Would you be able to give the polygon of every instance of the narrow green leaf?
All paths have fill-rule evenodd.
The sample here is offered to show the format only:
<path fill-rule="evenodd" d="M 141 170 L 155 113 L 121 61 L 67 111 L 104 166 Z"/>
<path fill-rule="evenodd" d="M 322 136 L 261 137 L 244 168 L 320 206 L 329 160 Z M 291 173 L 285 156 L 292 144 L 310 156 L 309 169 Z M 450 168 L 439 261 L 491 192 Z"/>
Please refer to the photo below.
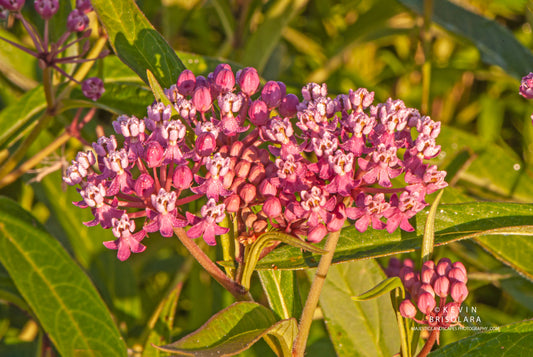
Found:
<path fill-rule="evenodd" d="M 533 220 L 533 206 L 529 204 L 506 203 L 500 202 L 477 202 L 473 203 L 453 204 L 443 204 L 439 206 L 438 213 L 435 219 L 435 245 L 438 246 L 462 239 L 473 238 L 473 234 L 508 227 L 529 226 Z M 347 261 L 371 258 L 413 251 L 420 248 L 423 234 L 422 228 L 428 213 L 427 208 L 416 216 L 416 232 L 407 233 L 399 230 L 391 234 L 383 230 L 375 230 L 369 229 L 363 233 L 358 232 L 354 227 L 348 227 L 343 229 L 333 260 L 335 263 Z M 284 246 L 272 251 L 257 264 L 256 269 L 271 269 L 273 265 L 280 269 L 296 269 L 317 266 L 320 255 L 304 252 L 294 247 Z M 506 239 L 501 248 L 511 242 L 521 242 L 527 238 L 513 236 Z M 514 243 L 516 248 L 515 252 L 522 250 L 526 255 L 527 250 L 520 248 L 520 244 Z M 317 246 L 322 247 L 324 243 L 320 242 Z"/>
<path fill-rule="evenodd" d="M 374 299 L 381 296 L 386 293 L 393 291 L 395 289 L 400 289 L 402 298 L 405 296 L 405 290 L 400 278 L 398 277 L 392 277 L 386 279 L 382 281 L 374 287 L 362 294 L 351 298 L 355 301 L 364 301 Z"/>
<path fill-rule="evenodd" d="M 161 102 L 165 105 L 171 105 L 169 98 L 165 95 L 164 90 L 158 82 L 154 75 L 153 74 L 149 69 L 146 70 L 146 74 L 148 81 L 148 83 L 151 89 L 154 96 L 157 100 L 157 101 Z"/>
<path fill-rule="evenodd" d="M 296 277 L 294 271 L 274 270 L 263 270 L 258 272 L 263 289 L 269 301 L 269 305 L 279 318 L 284 319 L 288 319 L 292 317 L 299 317 L 302 309 L 300 295 Z"/>
<path fill-rule="evenodd" d="M 447 30 L 454 33 L 459 36 L 464 37 L 471 41 L 480 52 L 484 61 L 490 64 L 499 66 L 512 76 L 518 79 L 531 71 L 531 63 L 533 63 L 533 56 L 530 50 L 523 46 L 508 29 L 494 21 L 471 12 L 446 0 L 433 1 L 433 21 Z M 398 1 L 419 14 L 423 13 L 424 0 L 400 0 Z"/>
<path fill-rule="evenodd" d="M 495 330 L 477 334 L 447 345 L 429 354 L 432 357 L 459 357 L 463 356 L 474 357 L 496 356 L 505 357 L 525 357 L 530 356 L 533 349 L 533 320 L 528 320 L 514 324 L 500 327 Z"/>
<path fill-rule="evenodd" d="M 91 3 L 108 34 L 110 43 L 114 50 L 121 60 L 133 70 L 147 83 L 146 70 L 149 69 L 163 86 L 168 88 L 176 81 L 180 72 L 186 68 L 176 54 L 161 35 L 155 30 L 133 0 L 110 1 L 106 0 L 92 0 Z"/>
<path fill-rule="evenodd" d="M 389 296 L 384 296 L 368 301 L 354 301 L 352 297 L 358 295 L 374 286 L 384 279 L 385 275 L 379 265 L 373 260 L 358 261 L 332 266 L 329 271 L 320 298 L 320 303 L 328 331 L 338 356 L 366 356 L 370 357 L 379 356 L 391 356 L 399 351 L 399 338 L 396 318 L 390 302 Z M 307 273 L 312 278 L 313 270 Z"/>
<path fill-rule="evenodd" d="M 264 21 L 250 37 L 246 44 L 242 63 L 246 65 L 256 67 L 260 73 L 265 66 L 269 58 L 280 38 L 283 31 L 293 17 L 307 4 L 308 0 L 277 0 L 271 6 L 265 17 Z"/>
<path fill-rule="evenodd" d="M 148 324 L 151 331 L 146 341 L 143 353 L 143 357 L 159 357 L 167 354 L 153 347 L 155 345 L 161 345 L 170 343 L 170 342 L 178 300 L 184 283 L 179 283 L 161 302 L 152 318 Z"/>
<path fill-rule="evenodd" d="M 38 86 L 24 94 L 17 102 L 4 109 L 0 114 L 0 148 L 4 149 L 11 141 L 17 137 L 32 124 L 34 123 L 38 115 L 46 109 L 46 102 L 42 85 Z"/>
<path fill-rule="evenodd" d="M 216 314 L 201 327 L 194 332 L 171 344 L 155 348 L 176 354 L 190 356 L 231 356 L 244 351 L 266 334 L 277 329 L 276 320 L 272 311 L 259 304 L 252 302 L 237 302 Z"/>
<path fill-rule="evenodd" d="M 282 242 L 294 247 L 315 253 L 316 254 L 325 254 L 326 251 L 304 241 L 297 237 L 280 232 L 273 231 L 275 232 L 268 232 L 261 235 L 251 246 L 247 247 L 246 257 L 241 284 L 249 290 L 251 277 L 259 260 L 261 252 L 268 247 L 276 242 Z"/>
<path fill-rule="evenodd" d="M 6 198 L 0 198 L 0 261 L 9 273 L 18 289 L 39 320 L 39 321 L 61 355 L 66 356 L 86 355 L 91 356 L 127 356 L 126 347 L 103 302 L 89 279 L 55 239 L 47 233 L 33 217 L 14 202 Z"/>
<path fill-rule="evenodd" d="M 424 233 L 422 242 L 421 257 L 423 262 L 430 260 L 433 252 L 434 244 L 435 232 L 435 228 L 434 224 L 435 222 L 435 218 L 437 214 L 437 210 L 439 203 L 444 191 L 441 190 L 430 207 L 425 224 Z"/>

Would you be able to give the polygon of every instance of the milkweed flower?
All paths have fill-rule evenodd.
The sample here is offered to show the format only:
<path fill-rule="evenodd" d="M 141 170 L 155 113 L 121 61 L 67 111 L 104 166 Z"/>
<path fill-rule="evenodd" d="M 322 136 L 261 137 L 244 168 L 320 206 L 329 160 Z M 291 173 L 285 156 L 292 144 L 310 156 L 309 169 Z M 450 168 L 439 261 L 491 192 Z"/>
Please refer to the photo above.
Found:
<path fill-rule="evenodd" d="M 250 66 L 234 74 L 228 65 L 222 64 L 206 77 L 198 76 L 187 70 L 182 72 L 174 85 L 164 91 L 170 104 L 155 102 L 148 107 L 144 119 L 121 114 L 113 123 L 114 135 L 98 138 L 90 159 L 76 158 L 65 172 L 64 181 L 70 185 L 78 185 L 83 200 L 79 207 L 91 207 L 96 219 L 89 224 L 110 228 L 124 217 L 137 224 L 130 224 L 128 230 L 132 236 L 145 238 L 146 234 L 158 232 L 165 237 L 171 237 L 175 228 L 184 228 L 191 239 L 202 238 L 210 245 L 216 244 L 217 237 L 229 231 L 221 223 L 230 212 L 241 244 L 251 244 L 263 233 L 274 230 L 314 242 L 322 240 L 328 233 L 340 230 L 348 219 L 362 233 L 370 226 L 392 232 L 399 228 L 409 231 L 414 230 L 409 220 L 427 205 L 424 196 L 446 186 L 445 172 L 424 162 L 437 156 L 441 150 L 435 141 L 440 131 L 440 124 L 408 107 L 400 100 L 389 99 L 384 103 L 374 104 L 374 93 L 363 88 L 333 97 L 329 96 L 326 84 L 309 83 L 302 88 L 302 98 L 287 93 L 283 82 L 269 81 L 260 89 L 258 72 Z M 189 210 L 192 201 L 199 202 L 199 214 Z M 128 235 L 124 242 L 136 243 Z M 140 250 L 130 244 L 131 252 Z M 127 256 L 123 247 L 121 257 Z"/>

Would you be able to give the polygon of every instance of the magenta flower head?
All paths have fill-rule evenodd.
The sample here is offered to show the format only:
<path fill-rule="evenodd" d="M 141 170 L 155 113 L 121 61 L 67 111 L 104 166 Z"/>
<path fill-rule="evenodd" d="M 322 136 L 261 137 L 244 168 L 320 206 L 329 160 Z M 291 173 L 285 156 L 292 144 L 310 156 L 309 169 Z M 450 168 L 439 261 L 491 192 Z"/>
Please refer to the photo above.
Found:
<path fill-rule="evenodd" d="M 533 73 L 530 73 L 522 78 L 520 87 L 519 92 L 524 98 L 529 99 L 533 99 Z"/>
<path fill-rule="evenodd" d="M 25 0 L 0 0 L 0 6 L 9 11 L 17 12 L 21 10 L 25 3 Z"/>
<path fill-rule="evenodd" d="M 59 7 L 59 5 L 58 0 L 35 0 L 34 2 L 34 6 L 36 11 L 43 19 L 47 20 L 51 18 L 58 11 Z"/>
<path fill-rule="evenodd" d="M 117 137 L 101 137 L 93 145 L 94 155 L 79 156 L 66 171 L 64 181 L 70 185 L 78 185 L 83 201 L 76 203 L 79 207 L 90 208 L 95 218 L 86 224 L 123 231 L 108 247 L 119 250 L 121 259 L 140 249 L 136 237 L 157 232 L 166 238 L 183 229 L 191 239 L 202 238 L 210 245 L 216 245 L 216 236 L 224 234 L 230 229 L 221 225 L 227 215 L 231 214 L 237 224 L 231 226 L 235 244 L 249 245 L 266 232 L 281 232 L 309 242 L 319 242 L 329 233 L 338 231 L 349 223 L 362 233 L 369 228 L 414 231 L 409 221 L 427 205 L 425 196 L 446 186 L 445 172 L 425 162 L 441 152 L 436 140 L 440 132 L 440 125 L 396 99 L 374 104 L 374 94 L 363 88 L 335 97 L 329 97 L 326 84 L 309 83 L 302 88 L 300 96 L 289 92 L 283 82 L 270 81 L 261 88 L 257 69 L 246 68 L 234 74 L 229 65 L 222 64 L 206 77 L 196 76 L 190 71 L 183 71 L 172 86 L 164 91 L 169 103 L 156 102 L 148 107 L 144 118 L 121 114 L 113 124 Z M 445 300 L 444 289 L 436 289 L 435 282 L 441 269 L 450 284 L 466 280 L 459 265 L 443 269 L 428 266 L 421 276 L 406 260 L 398 271 L 410 295 L 412 305 L 416 307 L 419 297 L 426 293 L 440 304 Z M 97 81 L 88 82 L 82 88 L 91 99 L 97 99 L 101 93 Z M 74 15 L 82 19 L 85 12 L 80 5 Z M 198 212 L 195 202 L 203 202 Z M 424 309 L 431 305 L 429 300 L 424 303 Z M 72 14 L 72 30 L 76 27 Z"/>
<path fill-rule="evenodd" d="M 81 32 L 85 30 L 89 24 L 89 19 L 85 13 L 82 10 L 78 9 L 74 9 L 69 15 L 67 19 L 67 29 L 71 32 Z"/>
<path fill-rule="evenodd" d="M 82 83 L 82 91 L 85 96 L 90 99 L 94 101 L 97 101 L 102 95 L 105 91 L 103 82 L 100 78 L 96 77 L 92 77 L 87 79 Z"/>

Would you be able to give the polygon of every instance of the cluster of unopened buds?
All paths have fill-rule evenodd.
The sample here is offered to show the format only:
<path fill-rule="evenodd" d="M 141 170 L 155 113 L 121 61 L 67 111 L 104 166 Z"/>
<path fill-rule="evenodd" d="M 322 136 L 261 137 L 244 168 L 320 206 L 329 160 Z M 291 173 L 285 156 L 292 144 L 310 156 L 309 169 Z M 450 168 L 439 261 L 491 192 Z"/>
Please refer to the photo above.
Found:
<path fill-rule="evenodd" d="M 262 234 L 272 229 L 316 243 L 330 232 L 340 231 L 347 219 L 355 221 L 355 227 L 362 232 L 370 226 L 392 232 L 399 227 L 407 231 L 414 230 L 408 220 L 426 206 L 425 196 L 446 186 L 445 172 L 423 162 L 438 155 L 441 148 L 435 143 L 441 124 L 404 105 L 400 99 L 374 105 L 374 93 L 362 88 L 330 99 L 325 84 L 309 83 L 302 88 L 303 101 L 293 94 L 287 94 L 285 84 L 269 80 L 260 90 L 260 79 L 255 68 L 244 68 L 235 74 L 228 64 L 221 64 L 205 78 L 185 69 L 175 84 L 165 92 L 172 105 L 156 102 L 147 108 L 147 116 L 143 118 L 121 115 L 112 123 L 116 134 L 100 138 L 93 145 L 94 151 L 80 152 L 65 173 L 64 180 L 69 185 L 81 185 L 79 191 L 83 199 L 78 206 L 91 208 L 95 219 L 86 225 L 112 228 L 117 240 L 104 243 L 109 248 L 118 249 L 118 258 L 125 261 L 132 252 L 141 252 L 146 248 L 139 242 L 149 233 L 159 231 L 163 237 L 172 237 L 174 228 L 187 228 L 189 238 L 202 238 L 210 245 L 216 245 L 216 236 L 229 232 L 221 223 L 227 215 L 233 222 L 241 248 L 252 243 Z M 187 210 L 188 203 L 200 200 L 203 204 L 198 215 Z"/>
<path fill-rule="evenodd" d="M 404 286 L 407 297 L 399 304 L 399 311 L 403 317 L 412 319 L 420 324 L 428 325 L 431 329 L 446 329 L 451 326 L 458 325 L 461 305 L 469 294 L 466 284 L 468 280 L 465 266 L 460 262 L 452 263 L 450 259 L 442 257 L 436 265 L 432 260 L 424 262 L 420 272 L 415 271 L 413 260 L 407 259 L 402 262 L 396 258 L 392 258 L 386 271 L 388 276 L 399 276 Z"/>
<path fill-rule="evenodd" d="M 76 8 L 69 13 L 66 23 L 66 31 L 60 36 L 56 42 L 51 42 L 49 34 L 49 22 L 59 9 L 59 0 L 34 0 L 34 9 L 44 21 L 44 28 L 42 36 L 36 28 L 26 20 L 21 11 L 26 0 L 0 0 L 0 18 L 6 19 L 11 14 L 22 23 L 32 41 L 34 48 L 31 49 L 2 37 L 1 39 L 37 58 L 41 68 L 53 68 L 71 81 L 79 82 L 64 70 L 61 65 L 69 63 L 81 63 L 98 59 L 106 55 L 108 51 L 104 51 L 95 58 L 83 58 L 89 51 L 90 42 L 87 40 L 91 33 L 87 14 L 93 10 L 90 0 L 76 0 Z M 103 81 L 97 77 L 87 78 L 82 84 L 82 91 L 85 96 L 93 100 L 98 100 L 104 91 Z M 79 43 L 83 43 L 78 54 L 61 56 L 66 50 Z M 73 34 L 78 34 L 72 41 L 68 41 Z"/>

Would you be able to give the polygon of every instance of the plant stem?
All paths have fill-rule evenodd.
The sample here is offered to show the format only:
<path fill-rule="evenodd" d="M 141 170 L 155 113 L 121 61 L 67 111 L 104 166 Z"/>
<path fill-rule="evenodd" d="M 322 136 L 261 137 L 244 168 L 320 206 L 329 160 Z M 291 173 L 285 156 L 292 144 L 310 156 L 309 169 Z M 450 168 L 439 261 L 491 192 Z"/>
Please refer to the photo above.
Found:
<path fill-rule="evenodd" d="M 296 357 L 302 357 L 304 354 L 307 341 L 315 310 L 318 304 L 319 298 L 331 263 L 340 234 L 340 231 L 329 233 L 324 249 L 328 252 L 321 257 L 321 258 L 311 286 L 302 314 L 296 338 L 293 347 L 292 355 Z"/>
<path fill-rule="evenodd" d="M 439 329 L 433 329 L 426 343 L 421 351 L 417 356 L 418 357 L 424 357 L 428 355 L 432 348 L 435 343 L 440 331 Z"/>
<path fill-rule="evenodd" d="M 178 238 L 191 254 L 206 271 L 220 284 L 234 296 L 236 300 L 243 301 L 253 301 L 251 294 L 239 284 L 228 277 L 223 272 L 200 248 L 193 240 L 189 238 L 183 228 L 175 228 L 174 231 Z"/>

